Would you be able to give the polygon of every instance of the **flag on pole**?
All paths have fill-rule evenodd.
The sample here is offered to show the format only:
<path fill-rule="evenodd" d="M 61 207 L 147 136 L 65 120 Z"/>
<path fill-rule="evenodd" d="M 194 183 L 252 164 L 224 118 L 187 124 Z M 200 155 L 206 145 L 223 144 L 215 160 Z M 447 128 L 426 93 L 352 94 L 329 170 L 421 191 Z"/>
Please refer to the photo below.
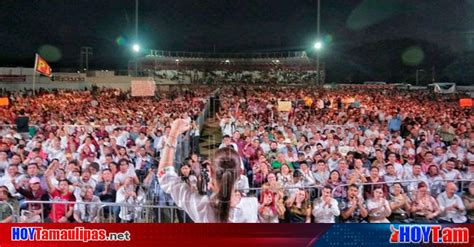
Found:
<path fill-rule="evenodd" d="M 37 54 L 36 55 L 35 61 L 35 65 L 34 69 L 36 73 L 37 72 L 45 76 L 50 77 L 52 76 L 52 70 L 46 60 Z"/>

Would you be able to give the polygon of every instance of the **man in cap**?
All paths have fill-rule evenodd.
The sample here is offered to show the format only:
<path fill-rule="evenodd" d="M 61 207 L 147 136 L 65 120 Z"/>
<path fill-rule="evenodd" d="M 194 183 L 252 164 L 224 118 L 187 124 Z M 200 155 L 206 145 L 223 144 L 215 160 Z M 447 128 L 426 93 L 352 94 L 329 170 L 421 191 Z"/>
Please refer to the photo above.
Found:
<path fill-rule="evenodd" d="M 26 200 L 35 201 L 49 201 L 49 197 L 47 192 L 42 188 L 41 184 L 41 180 L 36 176 L 29 179 L 27 186 L 24 179 L 20 184 L 15 183 L 15 179 L 11 180 L 15 187 L 16 191 L 20 194 L 25 197 Z M 40 222 L 41 218 L 45 217 L 50 208 L 49 204 L 30 203 L 21 207 L 21 213 L 20 222 Z"/>

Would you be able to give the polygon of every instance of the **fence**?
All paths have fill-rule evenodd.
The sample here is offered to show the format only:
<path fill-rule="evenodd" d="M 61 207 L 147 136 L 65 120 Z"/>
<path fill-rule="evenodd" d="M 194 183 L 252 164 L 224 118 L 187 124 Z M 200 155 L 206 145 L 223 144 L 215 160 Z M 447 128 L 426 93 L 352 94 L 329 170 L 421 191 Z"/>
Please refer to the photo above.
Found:
<path fill-rule="evenodd" d="M 15 208 L 11 203 L 4 201 L 0 201 L 0 219 L 3 220 L 4 220 L 9 217 L 12 217 L 11 222 L 16 222 L 18 213 L 17 215 Z"/>
<path fill-rule="evenodd" d="M 455 182 L 458 186 L 458 192 L 463 191 L 468 187 L 470 182 L 474 182 L 474 180 L 460 179 L 442 179 L 436 180 L 431 183 L 427 180 L 423 180 L 417 179 L 419 180 L 407 180 L 387 181 L 383 182 L 363 183 L 355 183 L 360 188 L 367 188 L 367 186 L 370 186 L 370 192 L 377 186 L 382 186 L 392 184 L 392 185 L 398 183 L 402 185 L 406 192 L 410 193 L 417 188 L 418 183 L 423 182 L 427 183 L 427 185 L 431 194 L 436 194 L 434 191 L 436 190 L 438 194 L 442 188 L 443 189 L 445 184 L 448 182 Z M 333 189 L 332 193 L 334 195 L 336 191 L 341 190 L 345 191 L 351 184 L 340 184 Z M 435 186 L 430 186 L 430 184 L 433 185 Z"/>
<path fill-rule="evenodd" d="M 79 215 L 81 219 L 91 217 L 85 222 L 110 223 L 128 222 L 143 223 L 181 223 L 192 222 L 183 210 L 176 206 L 172 206 L 153 205 L 149 202 L 136 204 L 103 202 L 88 202 L 78 201 L 74 202 L 64 201 L 38 201 L 26 200 L 21 203 L 23 206 L 16 208 L 8 202 L 0 202 L 0 206 L 5 205 L 12 213 L 13 221 L 28 222 L 46 222 L 50 221 L 50 216 L 57 216 L 55 210 L 58 210 L 58 205 L 67 205 L 74 206 L 75 211 L 84 212 Z M 310 199 L 312 200 L 321 196 L 321 185 L 313 185 L 309 186 L 285 186 L 278 188 L 287 193 L 292 190 L 298 190 L 303 189 L 309 192 Z M 401 181 L 397 181 L 370 183 L 361 183 L 356 185 L 362 187 L 369 186 L 388 185 L 388 184 L 401 183 L 403 187 L 411 183 L 418 183 L 422 180 L 405 180 Z M 469 183 L 474 182 L 474 180 L 460 179 L 451 180 L 443 179 L 436 182 L 446 183 L 453 181 L 458 184 L 459 191 L 464 191 L 467 187 Z M 263 189 L 261 188 L 243 188 L 238 190 L 252 197 L 258 196 Z M 31 217 L 23 211 L 31 211 L 31 205 L 36 205 L 36 211 L 39 204 L 41 213 L 35 218 Z M 339 188 L 346 189 L 350 184 L 342 184 L 333 188 L 333 193 Z M 72 221 L 73 217 L 68 218 Z"/>
<path fill-rule="evenodd" d="M 267 52 L 240 53 L 220 53 L 198 52 L 172 51 L 156 50 L 151 50 L 149 55 L 145 57 L 169 57 L 176 58 L 174 57 L 187 58 L 233 58 L 248 59 L 271 58 L 290 58 L 307 57 L 306 51 L 289 51 Z"/>
<path fill-rule="evenodd" d="M 145 204 L 112 203 L 110 202 L 91 202 L 77 201 L 73 202 L 69 201 L 40 201 L 26 200 L 21 203 L 25 206 L 20 207 L 15 211 L 15 215 L 22 215 L 18 218 L 20 222 L 28 223 L 39 222 L 39 223 L 52 222 L 52 218 L 56 219 L 64 214 L 62 209 L 58 209 L 61 205 L 74 207 L 74 212 L 82 212 L 76 215 L 82 220 L 86 217 L 85 222 L 100 223 L 118 223 L 122 222 L 147 223 L 173 223 L 177 222 L 184 223 L 191 221 L 182 210 L 176 206 L 161 206 Z M 27 213 L 34 211 L 30 209 L 32 205 L 39 205 L 41 213 L 36 217 Z M 68 217 L 69 222 L 75 219 L 74 214 Z"/>

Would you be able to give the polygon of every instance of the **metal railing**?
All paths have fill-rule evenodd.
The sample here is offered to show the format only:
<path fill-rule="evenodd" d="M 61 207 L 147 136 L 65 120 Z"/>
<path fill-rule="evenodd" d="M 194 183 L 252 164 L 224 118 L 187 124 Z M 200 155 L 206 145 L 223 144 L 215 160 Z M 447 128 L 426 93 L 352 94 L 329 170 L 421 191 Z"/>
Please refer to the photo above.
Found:
<path fill-rule="evenodd" d="M 0 222 L 4 220 L 8 217 L 12 216 L 12 222 L 16 222 L 18 217 L 17 217 L 18 215 L 14 207 L 11 203 L 4 201 L 0 201 L 0 206 L 2 209 L 0 212 Z M 11 214 L 8 216 L 4 215 L 5 208 L 3 207 L 7 207 L 9 211 L 10 209 Z"/>
<path fill-rule="evenodd" d="M 21 211 L 26 210 L 31 211 L 31 205 L 40 205 L 41 214 L 36 219 L 38 223 L 52 222 L 51 216 L 56 219 L 61 215 L 56 215 L 55 209 L 59 205 L 64 205 L 64 207 L 76 207 L 76 205 L 84 205 L 85 210 L 90 210 L 93 216 L 90 221 L 85 223 L 118 223 L 122 222 L 147 223 L 173 223 L 178 222 L 183 223 L 190 222 L 190 218 L 186 216 L 185 212 L 176 206 L 161 206 L 146 204 L 113 203 L 109 202 L 95 202 L 73 201 L 42 201 L 26 200 L 22 203 L 27 205 L 27 207 L 22 209 L 20 206 L 15 212 L 16 215 L 21 215 Z M 74 218 L 74 214 L 67 218 L 69 222 L 75 221 Z M 25 218 L 24 217 L 23 222 L 32 222 Z M 78 216 L 82 218 L 83 214 Z M 77 207 L 72 210 L 76 211 Z"/>
<path fill-rule="evenodd" d="M 12 212 L 13 217 L 13 221 L 28 222 L 36 222 L 40 223 L 52 221 L 50 216 L 56 219 L 58 218 L 55 211 L 59 205 L 74 207 L 74 210 L 78 209 L 76 205 L 84 205 L 86 210 L 94 216 L 91 222 L 104 223 L 134 222 L 135 223 L 181 223 L 192 222 L 185 212 L 177 206 L 172 206 L 152 205 L 150 201 L 135 204 L 125 203 L 100 202 L 66 201 L 42 201 L 26 200 L 21 203 L 27 206 L 15 208 L 9 203 L 0 201 L 0 205 L 6 204 Z M 302 189 L 310 193 L 309 195 L 312 200 L 321 196 L 321 191 L 322 185 L 313 185 L 309 186 L 282 186 L 275 189 L 280 190 L 287 196 L 291 190 L 298 190 Z M 369 183 L 361 183 L 356 185 L 361 187 L 370 186 L 387 185 L 396 183 L 400 183 L 404 187 L 411 183 L 418 183 L 424 180 L 402 180 L 398 181 Z M 458 184 L 458 192 L 464 191 L 468 184 L 474 181 L 465 179 L 444 179 L 435 181 L 444 183 L 451 182 Z M 29 221 L 22 212 L 24 210 L 31 211 L 31 205 L 40 205 L 40 214 L 35 221 Z M 258 197 L 264 188 L 256 187 L 252 188 L 244 188 L 238 190 L 250 197 Z M 352 184 L 340 184 L 333 189 L 333 193 L 338 188 L 345 189 Z M 69 222 L 73 222 L 74 218 L 70 215 Z M 79 216 L 82 220 L 82 213 L 79 209 Z M 409 195 L 414 191 L 406 191 Z M 268 188 L 271 190 L 276 188 Z"/>
<path fill-rule="evenodd" d="M 410 184 L 424 182 L 429 182 L 428 179 L 425 180 L 421 179 L 417 179 L 413 180 L 400 180 L 392 181 L 361 183 L 356 183 L 348 184 L 350 183 L 341 184 L 337 185 L 332 191 L 333 195 L 337 190 L 338 188 L 342 188 L 345 192 L 347 188 L 353 184 L 361 188 L 365 188 L 366 186 L 370 186 L 370 191 L 373 191 L 374 187 L 378 186 L 389 185 L 398 183 L 402 185 L 406 192 L 411 192 L 415 189 L 410 189 L 409 186 L 413 186 Z M 442 183 L 453 182 L 457 184 L 458 188 L 458 192 L 463 191 L 468 186 L 470 182 L 474 182 L 474 180 L 460 179 L 439 179 L 432 182 L 435 183 Z M 431 193 L 432 193 L 429 183 L 426 183 Z"/>
<path fill-rule="evenodd" d="M 241 53 L 221 53 L 199 52 L 173 51 L 155 50 L 151 50 L 147 57 L 169 57 L 173 58 L 177 57 L 182 58 L 232 58 L 249 59 L 272 58 L 286 58 L 303 57 L 307 57 L 306 51 L 289 51 L 267 52 L 263 52 Z"/>

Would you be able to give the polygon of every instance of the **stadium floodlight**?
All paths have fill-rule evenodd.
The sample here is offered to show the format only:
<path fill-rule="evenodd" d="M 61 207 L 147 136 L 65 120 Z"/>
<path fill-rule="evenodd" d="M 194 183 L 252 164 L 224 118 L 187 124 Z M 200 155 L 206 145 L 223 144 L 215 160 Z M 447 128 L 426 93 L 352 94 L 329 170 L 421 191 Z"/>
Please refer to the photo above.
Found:
<path fill-rule="evenodd" d="M 132 48 L 134 52 L 139 52 L 140 51 L 140 47 L 139 44 L 135 44 L 137 43 L 133 44 Z"/>
<path fill-rule="evenodd" d="M 317 50 L 320 50 L 322 47 L 322 43 L 319 41 L 318 41 L 314 44 L 314 48 Z"/>

